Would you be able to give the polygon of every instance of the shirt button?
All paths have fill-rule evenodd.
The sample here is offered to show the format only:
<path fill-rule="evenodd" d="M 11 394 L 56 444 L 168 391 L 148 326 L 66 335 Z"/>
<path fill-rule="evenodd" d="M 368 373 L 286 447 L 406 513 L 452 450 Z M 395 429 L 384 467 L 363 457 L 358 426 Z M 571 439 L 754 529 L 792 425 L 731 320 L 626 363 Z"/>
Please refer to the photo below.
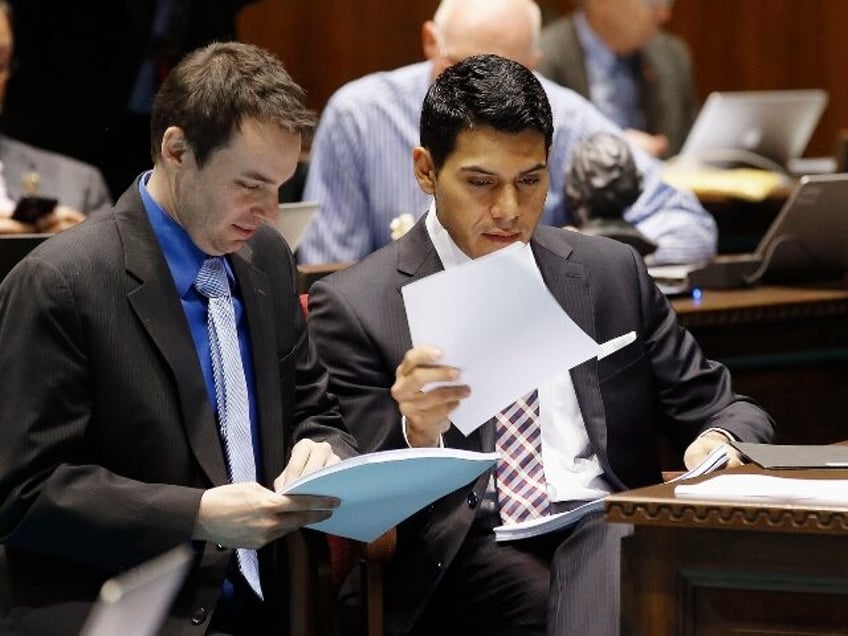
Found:
<path fill-rule="evenodd" d="M 204 607 L 199 607 L 194 609 L 191 616 L 191 621 L 193 625 L 198 625 L 204 622 L 208 614 L 208 610 Z"/>
<path fill-rule="evenodd" d="M 476 508 L 479 502 L 479 498 L 476 492 L 472 491 L 467 495 L 467 502 L 470 508 Z"/>

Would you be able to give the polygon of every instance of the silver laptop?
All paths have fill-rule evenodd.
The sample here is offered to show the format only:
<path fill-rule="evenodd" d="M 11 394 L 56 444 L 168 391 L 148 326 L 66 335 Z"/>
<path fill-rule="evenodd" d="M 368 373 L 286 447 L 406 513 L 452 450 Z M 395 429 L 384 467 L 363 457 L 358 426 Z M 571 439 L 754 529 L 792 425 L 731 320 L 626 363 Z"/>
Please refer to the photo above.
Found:
<path fill-rule="evenodd" d="M 307 201 L 302 202 L 280 203 L 279 205 L 280 213 L 277 228 L 284 238 L 292 251 L 295 251 L 299 245 L 309 225 L 321 206 L 317 202 Z"/>
<path fill-rule="evenodd" d="M 848 172 L 823 175 L 809 175 L 802 177 L 752 254 L 718 256 L 713 262 L 688 272 L 688 287 L 727 288 L 754 284 L 760 281 L 779 283 L 786 283 L 840 279 L 848 273 Z"/>
<path fill-rule="evenodd" d="M 186 545 L 181 545 L 155 558 L 106 581 L 102 586 L 99 597 L 79 636 L 156 636 L 187 573 L 193 557 L 193 551 Z"/>
<path fill-rule="evenodd" d="M 790 161 L 799 158 L 804 151 L 828 101 L 828 94 L 822 89 L 794 90 L 713 92 L 707 98 L 679 154 L 709 164 L 730 165 L 741 164 L 770 169 L 786 168 Z"/>

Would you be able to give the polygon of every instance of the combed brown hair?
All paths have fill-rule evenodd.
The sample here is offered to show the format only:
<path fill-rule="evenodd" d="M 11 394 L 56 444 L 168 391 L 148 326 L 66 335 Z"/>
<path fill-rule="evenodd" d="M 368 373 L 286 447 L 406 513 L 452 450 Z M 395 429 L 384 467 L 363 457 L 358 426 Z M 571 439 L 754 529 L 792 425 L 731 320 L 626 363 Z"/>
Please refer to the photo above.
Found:
<path fill-rule="evenodd" d="M 291 79 L 278 58 L 269 52 L 254 45 L 235 42 L 210 44 L 189 54 L 170 72 L 155 97 L 151 119 L 151 151 L 154 163 L 158 160 L 160 146 L 165 130 L 172 125 L 181 128 L 194 153 L 198 166 L 202 167 L 213 150 L 226 145 L 245 119 L 276 123 L 281 129 L 304 135 L 310 134 L 316 122 L 315 114 L 304 104 L 305 91 Z"/>

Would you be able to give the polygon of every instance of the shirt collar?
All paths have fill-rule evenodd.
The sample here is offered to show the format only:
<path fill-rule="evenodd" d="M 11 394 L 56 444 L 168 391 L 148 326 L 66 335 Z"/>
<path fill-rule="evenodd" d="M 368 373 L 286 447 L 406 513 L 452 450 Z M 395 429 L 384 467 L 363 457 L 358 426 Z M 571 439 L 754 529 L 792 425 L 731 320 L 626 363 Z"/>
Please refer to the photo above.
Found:
<path fill-rule="evenodd" d="M 448 269 L 471 261 L 472 259 L 458 247 L 440 221 L 436 213 L 436 205 L 434 200 L 428 210 L 425 220 L 425 227 L 444 268 Z M 526 265 L 534 270 L 541 278 L 541 274 L 535 260 L 532 249 L 523 249 L 520 256 L 526 260 Z"/>
<path fill-rule="evenodd" d="M 617 64 L 619 60 L 615 53 L 609 49 L 601 39 L 591 28 L 586 17 L 585 12 L 581 10 L 576 12 L 574 16 L 574 23 L 578 39 L 585 53 L 587 68 L 594 68 L 607 70 L 611 69 Z"/>
<path fill-rule="evenodd" d="M 186 230 L 173 219 L 152 196 L 146 186 L 153 171 L 148 171 L 139 178 L 139 192 L 147 215 L 170 270 L 180 297 L 184 297 L 191 289 L 203 262 L 209 256 L 194 244 Z M 225 267 L 230 281 L 234 280 L 233 274 L 227 259 L 224 259 Z"/>

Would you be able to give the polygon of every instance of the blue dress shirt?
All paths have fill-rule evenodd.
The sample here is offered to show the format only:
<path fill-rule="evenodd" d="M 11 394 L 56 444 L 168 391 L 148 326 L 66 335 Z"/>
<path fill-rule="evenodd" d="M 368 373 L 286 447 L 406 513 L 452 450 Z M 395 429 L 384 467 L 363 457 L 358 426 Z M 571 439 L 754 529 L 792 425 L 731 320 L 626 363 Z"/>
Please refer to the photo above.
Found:
<path fill-rule="evenodd" d="M 196 290 L 193 284 L 203 262 L 208 256 L 194 244 L 186 231 L 172 218 L 163 209 L 150 195 L 146 186 L 150 172 L 139 178 L 139 189 L 144 207 L 174 280 L 190 329 L 199 360 L 212 410 L 217 414 L 217 404 L 207 326 L 207 299 Z M 228 277 L 230 281 L 250 407 L 250 416 L 257 475 L 261 475 L 261 456 L 256 407 L 255 382 L 249 336 L 238 286 L 228 261 L 225 259 Z"/>

